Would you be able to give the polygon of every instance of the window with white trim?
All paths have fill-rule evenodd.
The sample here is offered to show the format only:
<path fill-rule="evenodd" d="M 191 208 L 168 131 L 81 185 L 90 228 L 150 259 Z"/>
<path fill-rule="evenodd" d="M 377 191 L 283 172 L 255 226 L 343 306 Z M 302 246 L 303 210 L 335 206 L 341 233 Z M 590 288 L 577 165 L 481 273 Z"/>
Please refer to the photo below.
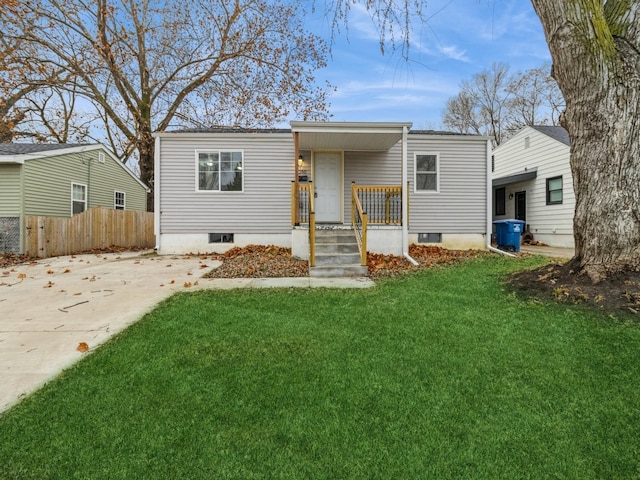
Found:
<path fill-rule="evenodd" d="M 239 151 L 201 151 L 196 153 L 197 171 L 197 176 L 196 185 L 197 191 L 243 191 L 243 152 Z"/>
<path fill-rule="evenodd" d="M 87 207 L 87 186 L 82 184 L 73 183 L 71 184 L 72 196 L 72 215 L 84 212 Z"/>
<path fill-rule="evenodd" d="M 422 191 L 427 192 L 438 192 L 439 188 L 439 154 L 435 153 L 416 153 L 414 157 L 414 180 L 415 190 L 418 192 Z"/>
<path fill-rule="evenodd" d="M 126 193 L 121 191 L 115 191 L 114 194 L 114 209 L 119 210 L 125 210 L 126 204 Z"/>

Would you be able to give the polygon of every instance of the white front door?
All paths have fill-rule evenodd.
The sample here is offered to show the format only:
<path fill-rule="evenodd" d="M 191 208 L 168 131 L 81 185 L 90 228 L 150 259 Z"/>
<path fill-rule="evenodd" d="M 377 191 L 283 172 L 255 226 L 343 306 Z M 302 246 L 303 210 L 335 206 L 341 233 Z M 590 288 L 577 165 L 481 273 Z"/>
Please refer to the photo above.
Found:
<path fill-rule="evenodd" d="M 341 203 L 342 181 L 342 153 L 314 153 L 314 176 L 313 181 L 315 193 L 315 204 L 316 222 L 336 223 L 341 221 Z"/>

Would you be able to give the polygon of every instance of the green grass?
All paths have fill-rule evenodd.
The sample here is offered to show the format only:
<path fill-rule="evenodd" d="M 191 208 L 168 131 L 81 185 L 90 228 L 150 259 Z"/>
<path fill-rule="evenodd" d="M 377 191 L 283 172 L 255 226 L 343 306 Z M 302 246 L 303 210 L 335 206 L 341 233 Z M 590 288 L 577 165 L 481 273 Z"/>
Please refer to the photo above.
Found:
<path fill-rule="evenodd" d="M 372 290 L 248 290 L 200 292 L 175 296 L 52 383 L 0 417 L 0 478 L 5 479 L 456 479 L 541 479 L 640 479 L 640 325 L 578 308 L 517 299 L 500 285 L 505 274 L 517 268 L 539 265 L 541 260 L 514 261 L 493 256 L 382 283 Z"/>

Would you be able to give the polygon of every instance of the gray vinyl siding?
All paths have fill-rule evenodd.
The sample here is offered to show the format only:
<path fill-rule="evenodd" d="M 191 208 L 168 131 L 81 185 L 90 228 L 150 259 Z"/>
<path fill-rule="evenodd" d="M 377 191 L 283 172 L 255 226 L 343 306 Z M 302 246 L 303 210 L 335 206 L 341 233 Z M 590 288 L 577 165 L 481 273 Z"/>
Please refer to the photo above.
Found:
<path fill-rule="evenodd" d="M 22 165 L 18 164 L 0 164 L 0 216 L 20 216 L 22 208 L 21 203 L 21 173 Z"/>
<path fill-rule="evenodd" d="M 504 216 L 494 216 L 496 219 L 515 218 L 515 199 L 508 200 L 509 194 L 522 191 L 526 191 L 526 222 L 533 234 L 559 234 L 572 235 L 575 200 L 572 175 L 570 167 L 570 147 L 530 127 L 526 127 L 493 151 L 495 168 L 492 178 L 498 178 L 522 171 L 526 168 L 537 168 L 537 177 L 529 181 L 505 186 L 506 210 Z M 546 179 L 562 175 L 563 189 L 563 204 L 546 205 Z M 525 149 L 525 140 L 528 136 L 530 146 Z"/>
<path fill-rule="evenodd" d="M 479 234 L 486 233 L 487 173 L 487 139 L 456 136 L 450 138 L 432 137 L 425 135 L 408 135 L 408 172 L 410 204 L 409 233 Z M 414 157 L 416 153 L 439 153 L 439 192 L 414 192 Z"/>
<path fill-rule="evenodd" d="M 181 134 L 170 137 L 160 137 L 160 155 L 159 182 L 160 188 L 160 234 L 239 233 L 263 233 L 268 234 L 287 233 L 291 232 L 291 183 L 294 178 L 294 147 L 292 134 L 254 134 L 233 133 L 201 135 Z M 196 151 L 239 151 L 243 151 L 243 192 L 196 192 Z"/>
<path fill-rule="evenodd" d="M 401 185 L 402 178 L 401 163 L 401 144 L 400 142 L 388 152 L 345 152 L 344 157 L 344 223 L 350 223 L 351 219 L 351 184 L 354 180 L 358 185 L 378 185 L 397 186 Z"/>
<path fill-rule="evenodd" d="M 25 183 L 25 215 L 64 217 L 71 217 L 71 184 L 76 183 L 87 186 L 87 208 L 97 206 L 113 208 L 114 190 L 125 191 L 127 195 L 127 209 L 146 209 L 145 189 L 123 169 L 113 162 L 117 161 L 105 154 L 105 164 L 98 163 L 98 149 L 89 151 L 27 160 L 24 165 Z"/>

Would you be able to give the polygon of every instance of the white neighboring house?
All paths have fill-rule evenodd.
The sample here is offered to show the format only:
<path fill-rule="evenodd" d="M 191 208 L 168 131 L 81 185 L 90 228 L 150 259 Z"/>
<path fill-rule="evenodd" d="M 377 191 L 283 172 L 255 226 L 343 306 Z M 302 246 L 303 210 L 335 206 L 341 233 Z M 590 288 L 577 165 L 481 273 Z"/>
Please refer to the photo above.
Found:
<path fill-rule="evenodd" d="M 557 247 L 574 247 L 573 224 L 575 200 L 570 162 L 570 142 L 568 134 L 565 129 L 559 126 L 526 126 L 515 135 L 495 149 L 492 156 L 493 216 L 494 220 L 514 218 L 525 221 L 525 231 L 530 232 L 535 240 Z"/>

